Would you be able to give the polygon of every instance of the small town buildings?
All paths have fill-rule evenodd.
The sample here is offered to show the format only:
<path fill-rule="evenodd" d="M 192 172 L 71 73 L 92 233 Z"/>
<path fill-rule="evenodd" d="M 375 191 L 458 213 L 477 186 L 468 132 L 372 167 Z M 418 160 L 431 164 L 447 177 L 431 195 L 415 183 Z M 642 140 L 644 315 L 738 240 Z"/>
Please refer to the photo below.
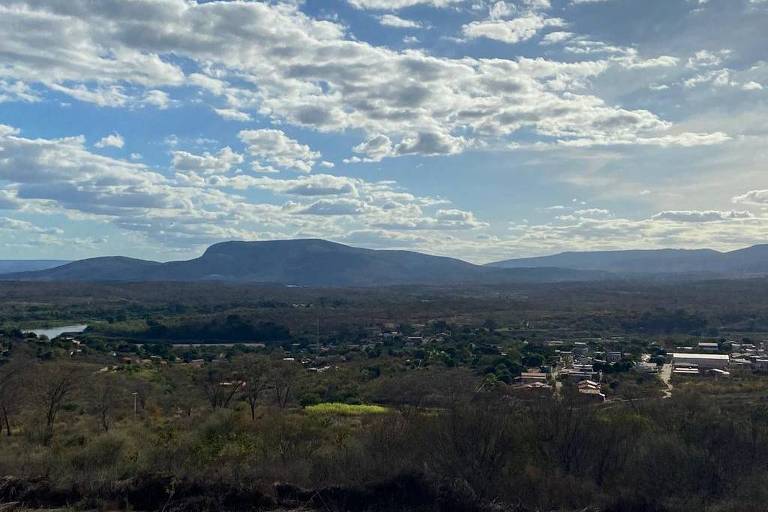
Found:
<path fill-rule="evenodd" d="M 586 342 L 575 342 L 574 345 L 573 350 L 573 354 L 576 356 L 586 356 L 589 352 L 589 348 Z"/>
<path fill-rule="evenodd" d="M 673 369 L 673 374 L 676 375 L 680 375 L 697 376 L 700 374 L 698 369 L 696 368 L 690 368 L 680 367 L 682 368 L 677 368 Z"/>
<path fill-rule="evenodd" d="M 637 371 L 643 373 L 659 373 L 659 366 L 653 363 L 647 362 L 640 362 L 633 368 Z"/>
<path fill-rule="evenodd" d="M 710 353 L 715 353 L 719 351 L 719 344 L 714 342 L 700 342 L 698 345 L 699 350 Z"/>
<path fill-rule="evenodd" d="M 520 376 L 515 379 L 517 382 L 521 383 L 526 384 L 534 382 L 546 382 L 547 378 L 547 374 L 540 372 L 522 372 Z"/>
<path fill-rule="evenodd" d="M 702 370 L 706 370 L 716 368 L 721 370 L 727 368 L 729 364 L 729 356 L 725 354 L 684 353 L 672 353 L 672 364 L 675 369 L 681 368 L 693 368 Z"/>
<path fill-rule="evenodd" d="M 590 380 L 583 380 L 577 384 L 578 392 L 582 397 L 594 399 L 600 401 L 604 401 L 606 398 L 605 394 L 601 392 L 601 385 L 597 382 Z"/>

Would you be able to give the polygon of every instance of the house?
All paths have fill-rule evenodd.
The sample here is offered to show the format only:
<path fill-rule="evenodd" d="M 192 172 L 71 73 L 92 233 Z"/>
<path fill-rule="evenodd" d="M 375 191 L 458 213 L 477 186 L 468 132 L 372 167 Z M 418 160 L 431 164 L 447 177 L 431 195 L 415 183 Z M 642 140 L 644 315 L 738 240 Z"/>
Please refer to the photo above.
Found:
<path fill-rule="evenodd" d="M 686 376 L 684 375 L 693 376 L 697 376 L 700 374 L 698 369 L 696 368 L 684 368 L 680 367 L 682 368 L 676 368 L 673 370 L 673 374 L 676 375 L 681 375 Z"/>
<path fill-rule="evenodd" d="M 648 362 L 640 362 L 633 368 L 637 371 L 643 373 L 658 373 L 659 369 L 658 365 Z"/>
<path fill-rule="evenodd" d="M 589 380 L 593 379 L 598 377 L 598 373 L 591 369 L 565 369 L 558 373 L 562 378 L 576 381 Z"/>
<path fill-rule="evenodd" d="M 587 379 L 579 382 L 577 386 L 579 395 L 586 398 L 594 399 L 600 401 L 604 401 L 606 398 L 605 394 L 602 393 L 601 389 L 601 385 L 597 382 Z"/>
<path fill-rule="evenodd" d="M 729 356 L 725 354 L 683 353 L 672 353 L 672 363 L 675 370 L 679 367 L 686 368 L 694 368 L 704 370 L 715 368 L 723 370 L 729 366 Z"/>
<path fill-rule="evenodd" d="M 589 349 L 586 342 L 575 342 L 574 345 L 573 350 L 573 354 L 576 356 L 585 356 L 589 353 Z"/>
<path fill-rule="evenodd" d="M 700 342 L 698 345 L 699 350 L 706 352 L 714 353 L 719 351 L 719 344 L 714 342 Z"/>
<path fill-rule="evenodd" d="M 608 351 L 606 354 L 606 361 L 609 363 L 617 363 L 621 361 L 623 356 L 622 352 L 618 351 Z"/>
<path fill-rule="evenodd" d="M 547 378 L 547 374 L 540 372 L 522 372 L 520 376 L 515 379 L 518 382 L 523 383 L 542 382 L 546 382 Z"/>

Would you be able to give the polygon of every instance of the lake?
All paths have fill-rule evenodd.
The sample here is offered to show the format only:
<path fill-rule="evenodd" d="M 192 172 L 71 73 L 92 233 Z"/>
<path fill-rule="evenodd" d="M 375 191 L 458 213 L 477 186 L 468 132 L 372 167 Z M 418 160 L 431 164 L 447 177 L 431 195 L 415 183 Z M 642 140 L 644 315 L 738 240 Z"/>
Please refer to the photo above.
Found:
<path fill-rule="evenodd" d="M 31 332 L 38 336 L 46 336 L 50 339 L 53 339 L 65 333 L 82 333 L 89 326 L 84 324 L 78 325 L 71 325 L 52 328 L 44 329 L 36 329 L 28 331 Z"/>

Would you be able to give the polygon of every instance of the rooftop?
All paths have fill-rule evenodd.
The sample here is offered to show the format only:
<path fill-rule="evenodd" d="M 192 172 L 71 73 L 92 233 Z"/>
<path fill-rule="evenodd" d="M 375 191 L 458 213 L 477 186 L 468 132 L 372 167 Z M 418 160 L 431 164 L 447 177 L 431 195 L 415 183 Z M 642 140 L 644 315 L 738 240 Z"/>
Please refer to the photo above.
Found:
<path fill-rule="evenodd" d="M 710 354 L 688 353 L 673 353 L 672 356 L 676 359 L 701 359 L 724 360 L 728 360 L 729 356 L 726 354 Z"/>

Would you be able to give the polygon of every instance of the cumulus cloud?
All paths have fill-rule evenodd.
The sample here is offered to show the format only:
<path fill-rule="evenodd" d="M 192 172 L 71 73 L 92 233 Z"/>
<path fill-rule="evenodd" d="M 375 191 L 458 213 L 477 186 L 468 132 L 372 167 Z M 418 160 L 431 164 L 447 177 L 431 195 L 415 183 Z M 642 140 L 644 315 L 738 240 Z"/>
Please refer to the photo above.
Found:
<path fill-rule="evenodd" d="M 519 252 L 533 251 L 537 254 L 570 250 L 606 250 L 636 248 L 661 248 L 738 247 L 746 245 L 762 238 L 760 234 L 768 227 L 768 218 L 760 217 L 741 211 L 708 211 L 687 210 L 660 212 L 647 218 L 633 219 L 615 216 L 571 215 L 559 216 L 551 223 L 513 223 L 510 227 L 511 236 L 503 243 Z"/>
<path fill-rule="evenodd" d="M 741 195 L 736 196 L 732 199 L 734 203 L 741 204 L 756 205 L 760 206 L 764 205 L 768 205 L 768 190 L 764 189 L 757 190 L 752 190 L 745 193 Z"/>
<path fill-rule="evenodd" d="M 216 154 L 205 153 L 201 155 L 198 155 L 183 151 L 172 151 L 172 165 L 178 171 L 184 172 L 188 171 L 199 172 L 207 174 L 227 173 L 233 166 L 242 164 L 245 161 L 243 155 L 236 153 L 230 147 L 225 147 Z"/>
<path fill-rule="evenodd" d="M 100 148 L 110 147 L 119 148 L 123 148 L 124 144 L 124 139 L 120 134 L 114 133 L 104 137 L 95 143 L 95 147 Z"/>
<path fill-rule="evenodd" d="M 657 213 L 652 217 L 654 220 L 684 222 L 712 222 L 733 219 L 748 219 L 753 217 L 752 213 L 745 211 L 714 211 L 710 210 L 704 211 L 686 210 L 684 211 L 665 211 Z"/>
<path fill-rule="evenodd" d="M 249 175 L 234 170 L 245 158 L 227 147 L 215 152 L 196 154 L 179 150 L 171 152 L 171 177 L 139 163 L 103 156 L 90 152 L 81 136 L 57 139 L 26 138 L 15 128 L 0 124 L 0 180 L 7 184 L 0 194 L 0 209 L 11 211 L 28 211 L 43 215 L 64 215 L 73 219 L 105 221 L 122 230 L 133 232 L 170 247 L 188 247 L 225 239 L 252 239 L 266 236 L 288 238 L 302 234 L 338 239 L 351 231 L 386 230 L 384 224 L 408 226 L 405 230 L 420 229 L 429 234 L 487 226 L 471 213 L 444 207 L 446 201 L 438 198 L 412 195 L 391 181 L 372 182 L 357 178 L 319 174 L 306 175 L 285 179 Z M 253 202 L 241 194 L 240 190 L 259 190 L 268 193 L 265 202 Z"/>
<path fill-rule="evenodd" d="M 717 52 L 713 52 L 706 50 L 701 50 L 694 53 L 688 60 L 686 67 L 693 69 L 696 69 L 706 67 L 716 67 L 722 65 L 723 59 L 730 55 L 730 50 L 721 50 Z"/>
<path fill-rule="evenodd" d="M 314 151 L 308 146 L 288 137 L 284 132 L 274 129 L 262 129 L 258 130 L 244 130 L 239 132 L 239 139 L 246 144 L 248 153 L 261 163 L 284 169 L 289 169 L 304 172 L 310 172 L 321 155 L 319 152 Z"/>
<path fill-rule="evenodd" d="M 619 137 L 589 136 L 594 114 L 620 113 L 620 109 L 603 103 L 597 110 L 592 106 L 603 101 L 587 92 L 587 82 L 616 64 L 631 68 L 673 65 L 673 57 L 661 56 L 645 60 L 625 53 L 615 55 L 623 62 L 606 60 L 563 63 L 541 59 L 492 59 L 435 57 L 418 50 L 397 51 L 352 39 L 342 24 L 308 17 L 294 3 L 224 2 L 199 3 L 171 0 L 142 4 L 142 9 L 126 9 L 123 2 L 104 0 L 95 9 L 92 2 L 41 0 L 29 5 L 25 0 L 11 0 L 0 7 L 0 32 L 6 35 L 7 51 L 0 56 L 4 79 L 36 84 L 84 101 L 115 107 L 151 106 L 165 108 L 175 104 L 168 92 L 172 87 L 195 86 L 227 103 L 217 105 L 214 112 L 228 120 L 246 121 L 257 113 L 278 122 L 308 127 L 323 132 L 362 131 L 365 138 L 383 134 L 392 141 L 394 155 L 427 150 L 429 154 L 449 154 L 458 148 L 505 146 L 508 138 L 524 131 L 547 139 L 556 125 L 559 133 L 578 134 L 580 142 L 593 138 L 608 141 Z M 546 27 L 560 26 L 561 20 L 541 15 L 548 3 L 540 1 L 521 2 L 514 18 L 479 21 L 464 25 L 465 37 L 490 37 L 509 42 L 528 40 Z M 442 7 L 454 4 L 449 0 L 351 0 L 355 7 L 393 10 L 418 4 Z M 647 111 L 637 114 L 655 117 L 656 132 L 664 132 L 672 126 Z M 674 145 L 675 135 L 657 133 L 646 141 L 663 140 Z M 298 159 L 296 169 L 306 173 L 312 159 Z M 274 164 L 257 162 L 257 171 L 274 171 Z M 136 27 L 156 37 L 137 37 Z M 191 69 L 185 72 L 177 62 L 183 58 Z M 619 130 L 633 130 L 630 123 Z"/>
<path fill-rule="evenodd" d="M 462 0 L 346 0 L 354 7 L 360 9 L 385 10 L 396 10 L 419 5 L 427 5 L 435 7 L 445 7 L 464 1 Z"/>
<path fill-rule="evenodd" d="M 36 92 L 26 83 L 20 80 L 14 81 L 8 81 L 0 78 L 0 103 L 9 102 L 21 102 L 32 103 L 40 101 L 41 99 L 40 95 Z"/>
<path fill-rule="evenodd" d="M 359 200 L 339 198 L 340 199 L 322 199 L 300 209 L 297 213 L 308 215 L 336 216 L 345 215 L 359 215 L 365 212 L 365 204 Z"/>
<path fill-rule="evenodd" d="M 399 28 L 421 28 L 422 24 L 416 21 L 402 18 L 398 16 L 390 14 L 384 14 L 386 15 L 379 16 L 378 19 L 381 25 L 390 27 Z"/>
<path fill-rule="evenodd" d="M 214 112 L 223 118 L 228 120 L 244 122 L 251 121 L 252 117 L 248 113 L 240 111 L 236 109 L 228 108 L 213 108 Z"/>
<path fill-rule="evenodd" d="M 538 14 L 530 13 L 517 18 L 506 20 L 496 20 L 476 21 L 463 26 L 461 31 L 465 37 L 471 39 L 482 38 L 480 37 L 501 41 L 506 43 L 513 44 L 530 39 L 545 27 L 562 26 L 565 22 L 558 18 L 547 18 Z"/>

